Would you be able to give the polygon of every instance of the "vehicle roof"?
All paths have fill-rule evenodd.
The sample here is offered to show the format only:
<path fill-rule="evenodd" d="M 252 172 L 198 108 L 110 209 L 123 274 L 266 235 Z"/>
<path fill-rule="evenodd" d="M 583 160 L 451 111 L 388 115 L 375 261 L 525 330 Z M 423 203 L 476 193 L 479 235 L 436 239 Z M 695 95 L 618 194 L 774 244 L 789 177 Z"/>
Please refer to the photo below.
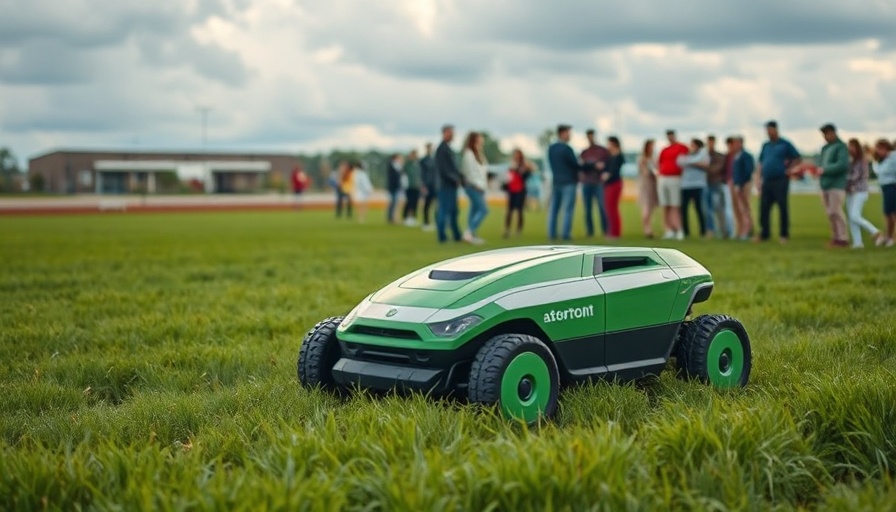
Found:
<path fill-rule="evenodd" d="M 506 248 L 486 251 L 458 257 L 436 264 L 435 269 L 443 271 L 465 273 L 483 273 L 521 262 L 560 255 L 587 254 L 611 254 L 635 251 L 644 252 L 652 249 L 641 247 L 594 246 L 560 245 L 543 245 Z"/>
<path fill-rule="evenodd" d="M 430 307 L 459 307 L 510 289 L 535 285 L 543 282 L 570 279 L 580 279 L 594 268 L 590 255 L 602 257 L 601 265 L 606 268 L 608 257 L 617 256 L 623 259 L 648 257 L 655 264 L 666 268 L 693 267 L 700 271 L 705 272 L 698 263 L 674 249 L 655 249 L 644 247 L 541 245 L 499 249 L 470 254 L 439 262 L 417 270 L 397 280 L 371 295 L 371 301 L 395 305 Z"/>

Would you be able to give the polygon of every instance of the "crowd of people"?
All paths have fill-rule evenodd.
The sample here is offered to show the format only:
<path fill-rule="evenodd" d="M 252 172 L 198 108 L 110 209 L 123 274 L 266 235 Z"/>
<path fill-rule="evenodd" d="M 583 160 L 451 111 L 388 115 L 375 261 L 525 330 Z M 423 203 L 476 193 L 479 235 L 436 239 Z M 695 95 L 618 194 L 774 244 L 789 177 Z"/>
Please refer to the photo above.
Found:
<path fill-rule="evenodd" d="M 872 149 L 853 139 L 843 143 L 832 123 L 820 128 L 825 143 L 817 161 L 804 160 L 792 143 L 780 136 L 775 120 L 765 124 L 768 138 L 757 157 L 745 149 L 742 135 L 727 136 L 723 153 L 714 135 L 692 139 L 686 144 L 679 141 L 674 130 L 666 131 L 666 145 L 656 154 L 656 140 L 647 139 L 637 160 L 641 230 L 646 237 L 653 238 L 654 214 L 661 210 L 662 239 L 681 240 L 688 237 L 723 238 L 763 242 L 772 238 L 771 212 L 778 209 L 778 239 L 785 244 L 790 236 L 789 193 L 791 180 L 809 175 L 819 178 L 823 205 L 831 227 L 830 247 L 863 247 L 862 231 L 867 231 L 876 245 L 893 246 L 896 227 L 896 154 L 893 143 L 881 138 Z M 422 229 L 435 232 L 439 242 L 453 240 L 482 245 L 479 229 L 490 212 L 486 197 L 490 182 L 489 166 L 483 151 L 484 136 L 472 131 L 465 137 L 459 162 L 451 146 L 455 127 L 445 124 L 438 147 L 427 144 L 421 158 L 416 151 L 392 155 L 386 167 L 387 223 L 417 226 L 422 199 Z M 555 141 L 548 147 L 545 162 L 548 188 L 548 239 L 570 241 L 579 193 L 583 204 L 586 237 L 595 237 L 598 225 L 603 238 L 613 240 L 623 235 L 620 206 L 623 190 L 622 169 L 625 162 L 620 141 L 616 136 L 607 137 L 605 147 L 597 142 L 595 130 L 586 130 L 587 146 L 577 155 L 570 145 L 572 126 L 559 125 Z M 506 196 L 504 237 L 522 233 L 529 196 L 540 193 L 542 176 L 536 165 L 515 148 L 505 173 L 497 178 Z M 363 222 L 373 187 L 363 163 L 356 161 L 340 162 L 329 181 L 336 192 L 336 216 L 351 215 L 354 204 L 359 218 Z M 885 227 L 883 231 L 863 217 L 863 208 L 868 198 L 869 169 L 874 160 L 884 200 Z M 465 225 L 462 231 L 458 201 L 461 191 L 470 204 Z M 755 189 L 759 202 L 758 227 L 755 231 L 751 197 Z"/>

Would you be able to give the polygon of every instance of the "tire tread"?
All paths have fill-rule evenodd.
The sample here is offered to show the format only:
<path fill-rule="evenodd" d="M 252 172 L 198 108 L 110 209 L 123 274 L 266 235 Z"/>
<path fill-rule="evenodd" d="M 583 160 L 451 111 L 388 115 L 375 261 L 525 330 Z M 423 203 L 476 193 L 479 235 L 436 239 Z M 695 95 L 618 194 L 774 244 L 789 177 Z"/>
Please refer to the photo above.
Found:
<path fill-rule="evenodd" d="M 339 316 L 328 318 L 317 323 L 306 335 L 300 347 L 297 363 L 297 376 L 299 381 L 303 386 L 312 387 L 335 388 L 336 384 L 330 372 L 331 368 L 325 368 L 327 364 L 328 349 L 332 349 L 332 343 L 338 343 L 335 336 L 336 330 L 344 317 Z"/>

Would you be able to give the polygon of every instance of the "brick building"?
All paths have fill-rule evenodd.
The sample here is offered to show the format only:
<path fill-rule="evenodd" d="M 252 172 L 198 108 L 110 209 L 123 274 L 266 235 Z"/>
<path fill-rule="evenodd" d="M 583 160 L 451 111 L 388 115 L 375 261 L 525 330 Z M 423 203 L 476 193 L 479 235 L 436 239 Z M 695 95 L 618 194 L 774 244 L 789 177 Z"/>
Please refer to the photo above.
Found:
<path fill-rule="evenodd" d="M 279 183 L 288 183 L 290 172 L 301 162 L 297 156 L 284 154 L 196 152 L 111 151 L 57 150 L 29 159 L 28 178 L 33 183 L 41 183 L 42 191 L 63 194 L 91 193 L 97 194 L 152 193 L 169 193 L 178 191 L 181 181 L 195 180 L 209 193 L 243 193 L 256 192 Z"/>

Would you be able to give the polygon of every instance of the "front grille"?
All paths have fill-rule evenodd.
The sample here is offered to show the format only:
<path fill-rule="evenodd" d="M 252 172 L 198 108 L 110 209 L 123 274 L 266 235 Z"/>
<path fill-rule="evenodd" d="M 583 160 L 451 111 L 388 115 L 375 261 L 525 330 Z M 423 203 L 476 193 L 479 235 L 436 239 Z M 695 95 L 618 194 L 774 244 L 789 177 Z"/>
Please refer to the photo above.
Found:
<path fill-rule="evenodd" d="M 421 340 L 420 336 L 413 330 L 386 328 L 358 325 L 351 328 L 351 332 L 358 334 L 398 339 L 404 339 Z"/>

